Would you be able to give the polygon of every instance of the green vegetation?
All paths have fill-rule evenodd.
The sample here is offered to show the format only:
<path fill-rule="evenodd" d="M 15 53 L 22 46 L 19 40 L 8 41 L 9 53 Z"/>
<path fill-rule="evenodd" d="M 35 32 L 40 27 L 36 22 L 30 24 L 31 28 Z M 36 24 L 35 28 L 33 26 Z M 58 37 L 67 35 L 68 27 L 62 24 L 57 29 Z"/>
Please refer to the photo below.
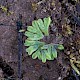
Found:
<path fill-rule="evenodd" d="M 44 42 L 43 42 L 39 40 L 43 39 L 44 36 L 49 36 L 49 31 L 48 33 L 49 26 L 51 22 L 51 18 L 49 17 L 47 18 L 42 19 L 44 20 L 40 19 L 36 20 L 32 22 L 32 26 L 28 26 L 26 33 L 25 31 L 25 36 L 27 36 L 27 40 L 26 38 L 24 45 L 28 47 L 26 50 L 26 53 L 27 51 L 28 55 L 32 55 L 33 60 L 34 59 L 39 58 L 37 59 L 42 60 L 43 64 L 44 62 L 45 64 L 46 60 L 53 60 L 56 58 L 57 58 L 57 49 L 61 50 L 65 49 L 64 48 L 62 44 L 54 44 L 50 43 L 52 44 L 47 44 Z"/>

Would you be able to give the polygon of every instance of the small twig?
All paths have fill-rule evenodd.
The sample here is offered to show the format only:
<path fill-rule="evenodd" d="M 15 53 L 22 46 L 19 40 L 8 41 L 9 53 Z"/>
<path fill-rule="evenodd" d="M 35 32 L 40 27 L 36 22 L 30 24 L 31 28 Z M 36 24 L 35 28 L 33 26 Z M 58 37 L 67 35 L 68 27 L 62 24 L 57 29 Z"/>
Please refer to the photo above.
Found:
<path fill-rule="evenodd" d="M 18 31 L 22 29 L 22 22 L 21 15 L 19 15 L 19 19 L 16 23 L 18 32 L 18 76 L 19 80 L 21 80 L 22 75 L 21 77 L 22 73 L 22 47 L 23 49 L 22 45 L 23 41 L 22 40 L 22 33 Z"/>
<path fill-rule="evenodd" d="M 74 64 L 72 59 L 70 59 L 71 67 L 75 70 L 78 75 L 80 75 L 80 71 L 78 69 Z"/>

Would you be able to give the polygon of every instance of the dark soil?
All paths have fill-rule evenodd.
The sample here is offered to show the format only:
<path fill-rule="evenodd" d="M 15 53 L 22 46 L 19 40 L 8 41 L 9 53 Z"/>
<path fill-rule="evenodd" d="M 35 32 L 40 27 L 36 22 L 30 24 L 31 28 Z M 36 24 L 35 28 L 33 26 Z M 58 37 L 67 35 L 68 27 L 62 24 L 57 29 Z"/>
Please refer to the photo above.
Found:
<path fill-rule="evenodd" d="M 38 60 L 34 60 L 26 54 L 24 44 L 23 46 L 22 65 L 22 77 L 21 75 L 22 80 L 69 80 L 73 80 L 72 77 L 69 74 L 69 73 L 71 69 L 69 59 L 69 54 L 75 54 L 80 56 L 79 54 L 80 50 L 80 18 L 79 20 L 80 14 L 80 2 L 73 1 L 67 0 L 61 1 L 63 0 L 0 0 L 0 5 L 4 6 L 8 8 L 7 12 L 6 12 L 1 9 L 0 10 L 0 80 L 5 80 L 5 78 L 8 78 L 8 80 L 18 80 L 18 36 L 16 23 L 18 20 L 20 14 L 22 17 L 22 24 L 24 29 L 27 28 L 27 25 L 31 25 L 31 22 L 36 19 L 42 18 L 50 16 L 52 20 L 49 30 L 50 35 L 49 36 L 45 42 L 54 43 L 54 44 L 56 43 L 63 44 L 65 48 L 64 51 L 58 51 L 58 58 L 53 61 L 47 61 L 45 64 Z M 8 15 L 9 11 L 13 12 L 13 14 Z M 68 75 L 70 77 L 71 77 L 70 79 L 68 79 Z M 76 80 L 76 78 L 74 79 L 75 80 Z M 24 39 L 23 40 L 24 42 Z M 10 79 L 11 78 L 13 79 Z"/>

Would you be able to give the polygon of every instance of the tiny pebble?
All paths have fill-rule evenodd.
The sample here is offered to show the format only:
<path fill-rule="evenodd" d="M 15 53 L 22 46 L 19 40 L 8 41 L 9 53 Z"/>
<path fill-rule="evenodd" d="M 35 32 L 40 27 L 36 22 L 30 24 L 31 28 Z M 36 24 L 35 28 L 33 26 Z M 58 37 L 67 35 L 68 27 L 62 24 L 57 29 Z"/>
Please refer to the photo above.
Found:
<path fill-rule="evenodd" d="M 70 55 L 70 51 L 67 51 L 67 55 Z"/>
<path fill-rule="evenodd" d="M 58 80 L 61 80 L 61 77 L 59 77 Z"/>

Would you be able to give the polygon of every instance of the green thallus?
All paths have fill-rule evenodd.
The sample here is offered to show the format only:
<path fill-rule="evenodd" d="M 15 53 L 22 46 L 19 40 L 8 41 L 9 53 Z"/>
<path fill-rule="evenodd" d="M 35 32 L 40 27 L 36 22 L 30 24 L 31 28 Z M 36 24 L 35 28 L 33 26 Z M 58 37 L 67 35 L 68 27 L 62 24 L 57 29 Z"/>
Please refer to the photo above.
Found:
<path fill-rule="evenodd" d="M 28 55 L 32 55 L 33 60 L 34 59 L 39 58 L 37 59 L 42 60 L 43 64 L 44 62 L 45 64 L 46 60 L 53 60 L 56 58 L 57 58 L 57 50 L 55 49 L 63 50 L 64 48 L 62 44 L 54 44 L 50 43 L 52 44 L 47 44 L 44 42 L 43 42 L 39 40 L 43 39 L 44 36 L 49 36 L 49 31 L 48 33 L 49 26 L 51 22 L 51 18 L 49 17 L 47 18 L 42 19 L 44 20 L 41 19 L 35 20 L 32 22 L 32 26 L 28 26 L 27 31 L 25 31 L 25 36 L 27 36 L 27 40 L 26 38 L 24 45 L 28 47 L 27 49 L 26 47 L 26 53 L 27 51 Z"/>

